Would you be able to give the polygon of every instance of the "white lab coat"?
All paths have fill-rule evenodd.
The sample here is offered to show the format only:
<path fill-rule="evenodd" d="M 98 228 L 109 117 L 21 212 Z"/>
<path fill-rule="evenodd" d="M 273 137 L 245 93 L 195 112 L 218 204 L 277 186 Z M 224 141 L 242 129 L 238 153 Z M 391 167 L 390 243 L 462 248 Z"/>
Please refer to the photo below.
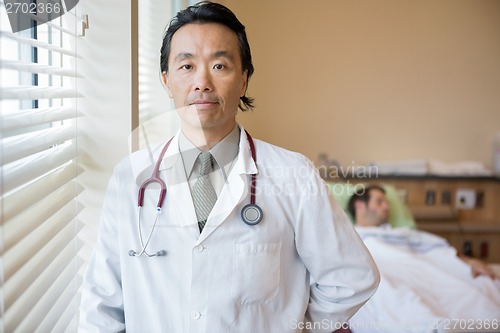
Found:
<path fill-rule="evenodd" d="M 146 152 L 135 153 L 117 166 L 109 185 L 103 209 L 97 246 L 89 262 L 83 286 L 79 332 L 117 332 L 125 330 L 129 333 L 181 332 L 214 333 L 244 333 L 331 332 L 338 328 L 337 324 L 348 320 L 374 293 L 379 281 L 378 271 L 370 255 L 340 207 L 335 203 L 313 165 L 302 155 L 256 140 L 257 167 L 251 157 L 248 141 L 242 128 L 238 157 L 201 234 L 196 223 L 196 217 L 178 146 L 178 134 L 173 140 L 162 162 L 161 175 L 168 187 L 166 200 L 148 249 L 150 254 L 164 249 L 167 255 L 153 258 L 128 256 L 130 250 L 140 251 L 138 232 L 137 184 L 150 176 L 153 167 Z M 248 227 L 240 218 L 241 207 L 249 203 L 251 174 L 257 173 L 256 201 L 265 214 L 262 223 Z M 147 238 L 154 220 L 158 191 L 148 188 L 142 213 L 143 239 Z M 156 159 L 162 146 L 154 151 Z"/>

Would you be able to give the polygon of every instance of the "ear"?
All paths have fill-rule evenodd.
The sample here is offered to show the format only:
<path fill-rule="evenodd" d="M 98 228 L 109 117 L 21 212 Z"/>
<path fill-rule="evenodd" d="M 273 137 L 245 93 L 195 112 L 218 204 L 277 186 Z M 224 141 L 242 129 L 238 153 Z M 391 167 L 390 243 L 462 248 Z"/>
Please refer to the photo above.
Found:
<path fill-rule="evenodd" d="M 247 89 L 248 81 L 248 70 L 245 70 L 242 75 L 242 87 L 240 93 L 240 97 L 243 97 L 245 94 Z"/>
<path fill-rule="evenodd" d="M 365 202 L 358 200 L 357 202 L 356 200 L 354 207 L 356 212 L 356 216 L 357 216 L 361 215 L 359 214 L 365 211 L 366 209 L 367 204 Z"/>
<path fill-rule="evenodd" d="M 162 75 L 162 81 L 166 87 L 167 88 L 167 92 L 170 98 L 173 98 L 169 84 L 168 75 L 166 71 L 163 71 L 161 75 Z"/>

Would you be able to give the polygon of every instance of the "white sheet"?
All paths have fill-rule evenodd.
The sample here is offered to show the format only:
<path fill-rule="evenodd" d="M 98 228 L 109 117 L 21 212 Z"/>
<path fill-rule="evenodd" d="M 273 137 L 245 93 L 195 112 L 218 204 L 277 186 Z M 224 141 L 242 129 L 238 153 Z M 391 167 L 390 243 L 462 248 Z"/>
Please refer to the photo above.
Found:
<path fill-rule="evenodd" d="M 389 227 L 381 228 L 358 228 L 357 229 L 371 253 L 381 273 L 381 282 L 377 292 L 350 321 L 351 329 L 354 333 L 395 332 L 485 332 L 500 332 L 500 281 L 483 276 L 473 279 L 468 265 L 456 256 L 456 250 L 442 238 L 425 232 L 401 228 L 393 229 Z"/>

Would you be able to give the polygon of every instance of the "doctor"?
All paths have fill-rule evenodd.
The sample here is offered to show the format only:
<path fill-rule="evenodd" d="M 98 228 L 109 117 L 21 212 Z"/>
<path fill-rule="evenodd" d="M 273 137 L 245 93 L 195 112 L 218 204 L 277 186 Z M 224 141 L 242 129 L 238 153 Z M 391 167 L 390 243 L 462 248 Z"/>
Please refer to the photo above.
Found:
<path fill-rule="evenodd" d="M 235 119 L 239 105 L 242 110 L 252 107 L 252 100 L 246 96 L 248 80 L 254 70 L 244 27 L 230 10 L 220 4 L 204 2 L 181 11 L 170 23 L 161 47 L 161 67 L 165 84 L 181 118 L 181 129 L 170 142 L 162 159 L 160 153 L 164 144 L 153 151 L 159 163 L 158 175 L 166 184 L 167 191 L 160 215 L 156 211 L 159 189 L 154 183 L 146 188 L 142 208 L 138 207 L 137 195 L 140 184 L 151 175 L 152 166 L 146 152 L 136 152 L 117 166 L 109 185 L 103 209 L 98 242 L 89 263 L 83 286 L 80 322 L 80 332 L 116 332 L 141 333 L 168 332 L 243 333 L 332 332 L 351 317 L 374 293 L 379 281 L 378 271 L 370 255 L 340 207 L 336 204 L 313 166 L 304 156 L 249 137 Z M 249 214 L 255 225 L 243 223 L 242 208 L 250 203 L 252 196 L 262 213 L 254 211 Z M 204 196 L 199 200 L 199 179 L 203 179 Z M 138 164 L 145 172 L 133 173 Z M 209 152 L 207 160 L 198 155 L 203 152 Z M 252 195 L 252 175 L 257 182 Z"/>

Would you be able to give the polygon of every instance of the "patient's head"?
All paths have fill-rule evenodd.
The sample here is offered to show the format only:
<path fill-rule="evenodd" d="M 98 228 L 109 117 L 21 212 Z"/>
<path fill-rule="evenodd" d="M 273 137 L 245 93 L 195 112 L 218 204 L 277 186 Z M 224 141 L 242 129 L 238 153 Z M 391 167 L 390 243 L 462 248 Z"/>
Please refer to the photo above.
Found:
<path fill-rule="evenodd" d="M 384 189 L 380 186 L 372 185 L 356 191 L 350 199 L 348 206 L 349 211 L 354 218 L 357 225 L 362 226 L 378 226 L 388 222 L 389 204 L 386 198 Z"/>

